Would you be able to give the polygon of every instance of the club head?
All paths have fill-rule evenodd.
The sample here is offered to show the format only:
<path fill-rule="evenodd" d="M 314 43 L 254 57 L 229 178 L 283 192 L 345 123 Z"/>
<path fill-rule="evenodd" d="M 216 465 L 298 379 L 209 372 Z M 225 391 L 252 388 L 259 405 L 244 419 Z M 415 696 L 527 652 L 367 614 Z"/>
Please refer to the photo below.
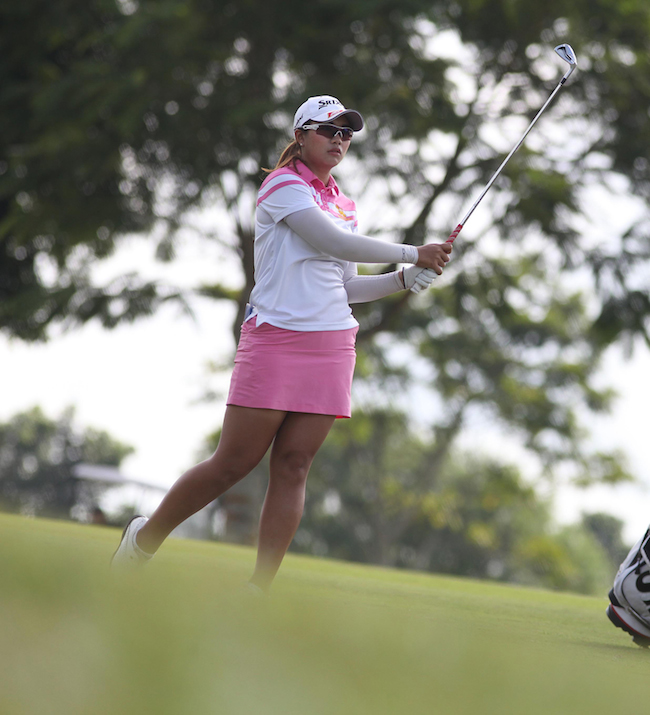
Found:
<path fill-rule="evenodd" d="M 572 68 L 577 66 L 577 59 L 574 51 L 572 47 L 568 44 L 561 44 L 555 47 L 555 52 L 565 61 L 570 64 Z"/>

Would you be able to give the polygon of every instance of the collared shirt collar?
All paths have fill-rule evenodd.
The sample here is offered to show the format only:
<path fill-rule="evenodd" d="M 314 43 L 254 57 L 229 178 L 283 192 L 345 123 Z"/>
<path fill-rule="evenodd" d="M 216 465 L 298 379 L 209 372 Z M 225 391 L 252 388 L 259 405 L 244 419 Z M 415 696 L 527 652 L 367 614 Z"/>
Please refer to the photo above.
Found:
<path fill-rule="evenodd" d="M 297 159 L 295 165 L 297 173 L 309 182 L 320 193 L 329 194 L 337 198 L 340 192 L 337 184 L 333 176 L 331 174 L 327 185 L 324 184 L 301 159 Z"/>

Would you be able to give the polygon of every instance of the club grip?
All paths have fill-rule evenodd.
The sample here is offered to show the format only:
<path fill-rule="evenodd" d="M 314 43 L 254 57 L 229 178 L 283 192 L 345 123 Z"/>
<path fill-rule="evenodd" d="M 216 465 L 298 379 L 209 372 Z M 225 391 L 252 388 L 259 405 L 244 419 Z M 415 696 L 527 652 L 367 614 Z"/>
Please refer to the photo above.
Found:
<path fill-rule="evenodd" d="M 453 243 L 463 228 L 463 224 L 459 223 L 450 235 L 446 242 Z M 417 295 L 423 288 L 417 284 L 416 284 L 409 290 Z"/>
<path fill-rule="evenodd" d="M 447 242 L 453 243 L 461 231 L 464 225 L 459 223 L 447 240 Z"/>

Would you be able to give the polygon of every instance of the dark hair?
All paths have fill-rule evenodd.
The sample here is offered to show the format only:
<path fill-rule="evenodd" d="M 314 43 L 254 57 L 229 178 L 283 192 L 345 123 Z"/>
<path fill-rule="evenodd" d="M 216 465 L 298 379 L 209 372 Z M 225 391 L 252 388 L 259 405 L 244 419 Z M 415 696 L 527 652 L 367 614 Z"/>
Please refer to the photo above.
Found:
<path fill-rule="evenodd" d="M 273 169 L 262 168 L 262 171 L 268 173 L 292 164 L 294 169 L 296 169 L 296 161 L 300 156 L 300 151 L 301 147 L 295 139 L 286 146 Z"/>

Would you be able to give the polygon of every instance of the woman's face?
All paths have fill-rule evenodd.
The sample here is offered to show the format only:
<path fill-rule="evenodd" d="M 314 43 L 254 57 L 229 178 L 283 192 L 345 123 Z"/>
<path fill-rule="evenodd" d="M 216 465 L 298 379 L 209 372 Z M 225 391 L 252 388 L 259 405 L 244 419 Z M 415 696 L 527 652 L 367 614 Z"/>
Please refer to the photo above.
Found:
<path fill-rule="evenodd" d="M 302 145 L 300 157 L 314 173 L 322 179 L 321 173 L 329 176 L 330 171 L 342 161 L 350 146 L 350 138 L 343 138 L 340 132 L 331 137 L 324 136 L 314 130 L 297 130 L 296 135 L 298 143 Z M 347 128 L 348 124 L 345 117 L 340 117 L 326 123 Z"/>

